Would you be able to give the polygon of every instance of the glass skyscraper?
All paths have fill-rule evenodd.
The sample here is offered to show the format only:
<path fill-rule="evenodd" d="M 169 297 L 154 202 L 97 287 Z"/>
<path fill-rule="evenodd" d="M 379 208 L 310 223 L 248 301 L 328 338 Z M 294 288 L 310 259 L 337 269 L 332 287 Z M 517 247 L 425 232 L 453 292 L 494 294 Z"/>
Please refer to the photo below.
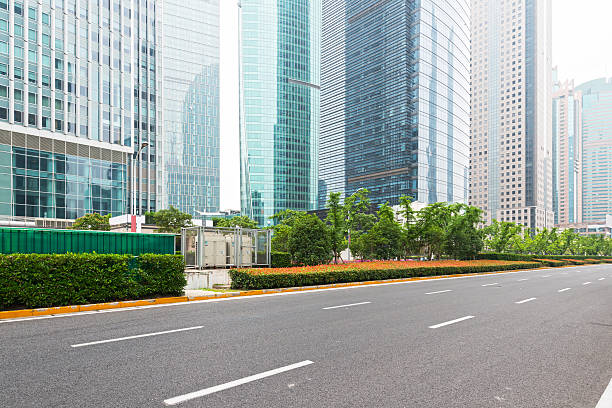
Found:
<path fill-rule="evenodd" d="M 136 213 L 155 210 L 170 202 L 168 194 L 180 194 L 161 189 L 159 179 L 168 180 L 159 159 L 164 138 L 163 131 L 179 121 L 185 129 L 196 123 L 196 129 L 189 132 L 218 138 L 218 131 L 198 129 L 202 117 L 193 121 L 186 113 L 178 120 L 169 113 L 169 126 L 160 126 L 166 104 L 160 104 L 163 67 L 159 45 L 163 43 L 165 54 L 184 61 L 194 62 L 189 57 L 197 48 L 184 47 L 184 43 L 194 41 L 218 43 L 217 2 L 204 1 L 188 2 L 193 16 L 195 9 L 203 10 L 210 19 L 201 21 L 196 29 L 185 33 L 178 39 L 168 27 L 170 37 L 165 41 L 162 29 L 163 10 L 167 10 L 166 21 L 185 28 L 187 18 L 172 21 L 172 2 L 156 1 L 65 0 L 21 1 L 0 0 L 0 216 L 63 219 L 74 219 L 89 212 L 118 215 L 131 212 L 131 177 L 133 164 L 138 162 L 136 192 Z M 210 66 L 191 77 L 190 91 L 182 96 L 183 111 L 205 112 L 211 128 L 216 126 L 216 100 L 200 98 L 194 89 L 206 88 L 206 95 L 218 94 L 214 57 Z M 218 157 L 218 151 L 202 149 L 203 141 L 197 146 L 192 146 L 196 156 Z M 188 184 L 218 185 L 218 178 L 194 180 L 184 176 L 181 181 Z M 148 146 L 136 162 L 131 157 L 145 142 Z M 168 72 L 172 74 L 173 65 L 168 62 Z M 188 168 L 191 175 L 197 165 Z"/>
<path fill-rule="evenodd" d="M 200 0 L 195 1 L 163 0 L 161 10 L 160 54 L 162 75 L 158 84 L 160 95 L 160 129 L 163 136 L 163 145 L 161 151 L 161 205 L 164 209 L 171 205 L 195 216 L 200 212 L 218 212 L 220 203 L 219 168 L 220 143 L 219 126 L 219 2 Z"/>
<path fill-rule="evenodd" d="M 575 90 L 573 81 L 560 82 L 557 78 L 557 70 L 553 69 L 553 76 L 552 139 L 553 175 L 553 209 L 555 216 L 555 225 L 565 226 L 569 224 L 582 222 L 582 203 L 583 199 L 582 188 L 582 92 Z"/>
<path fill-rule="evenodd" d="M 467 0 L 406 2 L 397 0 L 383 2 L 371 0 L 339 1 L 323 0 L 323 39 L 320 173 L 318 205 L 323 208 L 329 192 L 337 191 L 349 195 L 362 188 L 367 188 L 374 203 L 398 204 L 403 194 L 422 202 L 467 202 L 468 183 L 470 91 L 469 84 L 470 58 L 469 5 Z"/>
<path fill-rule="evenodd" d="M 588 223 L 605 221 L 607 213 L 612 215 L 612 79 L 600 78 L 577 86 L 576 90 L 582 92 L 582 152 L 583 158 L 582 175 L 583 197 L 583 222 Z"/>
<path fill-rule="evenodd" d="M 321 14 L 320 1 L 302 0 L 241 0 L 241 203 L 243 214 L 253 217 L 261 225 L 267 225 L 269 217 L 284 209 L 307 210 L 316 208 L 317 186 L 317 164 L 319 121 L 320 37 Z"/>

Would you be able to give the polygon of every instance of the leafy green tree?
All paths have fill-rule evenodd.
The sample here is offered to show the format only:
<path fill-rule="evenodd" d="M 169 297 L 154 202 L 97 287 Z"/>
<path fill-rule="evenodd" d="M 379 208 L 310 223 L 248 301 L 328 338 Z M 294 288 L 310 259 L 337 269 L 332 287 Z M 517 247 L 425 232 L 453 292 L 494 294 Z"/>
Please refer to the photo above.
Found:
<path fill-rule="evenodd" d="M 482 210 L 475 207 L 458 203 L 453 204 L 448 207 L 451 214 L 445 232 L 444 244 L 443 248 L 445 253 L 456 259 L 473 259 L 483 249 L 483 233 L 478 227 L 482 222 Z"/>
<path fill-rule="evenodd" d="M 428 259 L 440 258 L 444 250 L 446 230 L 451 216 L 451 211 L 446 203 L 435 203 L 427 206 L 418 212 L 416 224 L 416 233 L 419 238 L 419 243 L 422 249 L 426 254 Z"/>
<path fill-rule="evenodd" d="M 237 227 L 248 229 L 254 229 L 258 228 L 258 223 L 247 216 L 242 215 L 240 216 L 235 216 L 231 218 L 227 219 L 228 218 L 215 217 L 212 219 L 213 223 L 213 226 L 218 227 L 232 228 Z"/>
<path fill-rule="evenodd" d="M 416 213 L 412 207 L 412 197 L 406 196 L 401 196 L 400 201 L 401 213 L 405 221 L 403 227 L 404 227 L 403 234 L 404 252 L 407 254 L 413 254 L 420 253 L 421 247 L 419 232 L 419 229 L 417 225 L 417 220 Z"/>
<path fill-rule="evenodd" d="M 158 232 L 165 233 L 180 233 L 182 228 L 192 226 L 192 215 L 180 211 L 171 205 L 168 209 L 161 210 L 154 213 L 149 213 L 152 218 L 154 223 L 159 227 Z"/>
<path fill-rule="evenodd" d="M 558 237 L 558 241 L 559 253 L 563 255 L 564 254 L 576 255 L 575 250 L 575 245 L 574 245 L 578 238 L 578 235 L 571 229 L 566 229 L 560 233 Z"/>
<path fill-rule="evenodd" d="M 328 212 L 326 221 L 329 226 L 330 240 L 335 263 L 337 263 L 340 257 L 340 253 L 346 246 L 345 234 L 346 232 L 346 223 L 343 206 L 340 203 L 340 197 L 342 195 L 338 192 L 331 192 L 327 202 Z"/>
<path fill-rule="evenodd" d="M 284 210 L 271 217 L 276 223 L 273 228 L 273 233 L 271 241 L 272 251 L 277 252 L 290 252 L 289 247 L 289 235 L 292 228 L 300 218 L 306 216 L 306 212 L 291 210 Z"/>
<path fill-rule="evenodd" d="M 86 214 L 76 220 L 71 227 L 72 229 L 79 230 L 89 230 L 110 231 L 110 225 L 109 220 L 112 216 L 110 214 L 103 216 L 97 213 L 93 213 L 89 214 Z"/>
<path fill-rule="evenodd" d="M 402 228 L 395 219 L 395 215 L 389 204 L 383 204 L 378 211 L 378 221 L 366 232 L 357 237 L 356 243 L 357 253 L 362 259 L 368 259 L 387 260 L 401 258 L 404 254 L 402 239 Z"/>
<path fill-rule="evenodd" d="M 365 232 L 369 231 L 377 221 L 377 215 L 369 213 L 371 207 L 371 203 L 369 199 L 369 191 L 364 188 L 358 190 L 350 196 L 345 198 L 343 207 L 346 224 L 348 240 L 348 245 L 351 252 L 356 253 L 360 252 L 358 237 Z"/>
<path fill-rule="evenodd" d="M 519 236 L 522 232 L 522 227 L 515 223 L 503 221 L 502 223 L 494 219 L 490 225 L 484 228 L 485 242 L 485 247 L 493 252 L 502 253 L 508 252 L 514 237 Z"/>
<path fill-rule="evenodd" d="M 308 214 L 296 218 L 288 234 L 288 249 L 294 263 L 301 265 L 315 265 L 327 263 L 332 259 L 332 248 L 330 236 L 327 226 L 316 215 Z"/>

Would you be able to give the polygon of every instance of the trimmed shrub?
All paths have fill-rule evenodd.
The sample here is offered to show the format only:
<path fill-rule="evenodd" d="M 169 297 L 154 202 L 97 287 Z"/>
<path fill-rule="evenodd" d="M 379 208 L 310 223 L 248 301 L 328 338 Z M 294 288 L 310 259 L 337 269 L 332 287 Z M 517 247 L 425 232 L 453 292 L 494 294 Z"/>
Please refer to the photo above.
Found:
<path fill-rule="evenodd" d="M 550 259 L 543 259 L 535 258 L 532 260 L 540 262 L 545 265 L 551 267 L 559 267 L 566 266 L 570 264 L 570 262 L 562 260 Z"/>
<path fill-rule="evenodd" d="M 497 260 L 518 261 L 530 261 L 534 259 L 535 255 L 522 254 L 500 253 L 480 253 L 474 258 L 478 259 L 483 260 L 489 259 L 487 260 Z M 541 256 L 537 258 L 542 258 Z"/>
<path fill-rule="evenodd" d="M 26 254 L 0 255 L 0 309 L 17 308 L 33 308 L 106 302 L 155 296 L 180 294 L 185 284 L 183 259 L 178 255 L 142 255 L 139 259 L 128 255 L 92 254 L 73 254 Z"/>
<path fill-rule="evenodd" d="M 458 262 L 448 262 L 449 266 L 437 266 L 433 262 L 431 266 L 416 266 L 410 266 L 410 262 L 398 263 L 389 262 L 353 264 L 340 267 L 322 265 L 320 270 L 309 272 L 304 268 L 290 268 L 282 269 L 277 273 L 272 269 L 253 269 L 231 270 L 232 289 L 261 289 L 319 285 L 339 283 L 394 279 L 429 276 L 460 274 L 488 272 L 521 269 L 537 268 L 543 265 L 538 262 L 513 262 L 489 264 L 476 261 L 472 262 L 465 262 L 465 266 L 450 266 Z M 303 271 L 299 272 L 292 272 L 293 269 Z"/>
<path fill-rule="evenodd" d="M 162 296 L 179 296 L 183 294 L 183 290 L 186 284 L 184 273 L 185 267 L 183 257 L 179 255 L 142 254 L 138 259 L 140 278 L 139 287 L 140 285 L 140 297 L 149 295 Z"/>
<path fill-rule="evenodd" d="M 271 267 L 274 268 L 280 268 L 291 267 L 292 265 L 291 258 L 291 254 L 286 252 L 272 252 L 271 255 Z"/>

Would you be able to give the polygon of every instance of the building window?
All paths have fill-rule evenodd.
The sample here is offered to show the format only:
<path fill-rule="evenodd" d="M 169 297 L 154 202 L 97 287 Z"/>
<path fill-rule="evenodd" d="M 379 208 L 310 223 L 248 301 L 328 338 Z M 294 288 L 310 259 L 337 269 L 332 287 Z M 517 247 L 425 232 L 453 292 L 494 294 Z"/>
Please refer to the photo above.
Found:
<path fill-rule="evenodd" d="M 18 123 L 22 123 L 22 112 L 20 111 L 15 110 L 14 113 L 14 121 Z"/>
<path fill-rule="evenodd" d="M 28 103 L 32 104 L 36 104 L 37 102 L 37 95 L 35 93 L 29 92 L 28 95 Z"/>
<path fill-rule="evenodd" d="M 8 97 L 8 90 L 7 86 L 1 85 L 0 86 L 0 97 Z"/>
<path fill-rule="evenodd" d="M 35 20 L 37 19 L 37 11 L 35 7 L 29 7 L 28 11 L 28 15 L 30 19 Z"/>
<path fill-rule="evenodd" d="M 62 124 L 63 126 L 62 120 L 56 119 L 55 122 L 55 130 L 61 131 L 62 129 Z"/>
<path fill-rule="evenodd" d="M 6 20 L 0 19 L 0 30 L 6 32 L 8 31 L 8 22 Z"/>
<path fill-rule="evenodd" d="M 34 114 L 28 114 L 28 124 L 31 125 L 36 126 L 36 115 Z"/>
<path fill-rule="evenodd" d="M 56 110 L 63 111 L 64 107 L 62 106 L 64 105 L 63 101 L 59 99 L 55 99 L 55 108 Z"/>
<path fill-rule="evenodd" d="M 29 29 L 28 32 L 28 40 L 32 42 L 36 42 L 37 38 L 37 34 L 35 29 Z"/>
<path fill-rule="evenodd" d="M 7 120 L 8 118 L 8 112 L 7 108 L 1 107 L 0 108 L 0 119 Z"/>
<path fill-rule="evenodd" d="M 14 54 L 16 58 L 24 59 L 23 58 L 23 48 L 20 46 L 15 46 L 14 49 Z M 1 48 L 0 50 L 1 52 Z"/>
<path fill-rule="evenodd" d="M 24 69 L 15 67 L 14 72 L 14 78 L 17 79 L 23 79 L 23 70 Z"/>
<path fill-rule="evenodd" d="M 9 75 L 8 74 L 8 68 L 6 63 L 0 63 L 0 75 L 5 76 Z"/>
<path fill-rule="evenodd" d="M 36 72 L 32 71 L 29 71 L 28 75 L 28 79 L 29 83 L 34 84 L 36 84 L 37 81 L 36 76 Z"/>
<path fill-rule="evenodd" d="M 45 107 L 50 107 L 50 97 L 46 96 L 43 96 L 42 99 L 42 106 Z"/>
<path fill-rule="evenodd" d="M 0 41 L 0 53 L 4 54 L 8 54 L 8 43 L 5 41 Z"/>
<path fill-rule="evenodd" d="M 15 24 L 14 27 L 14 32 L 15 36 L 22 37 L 23 37 L 23 26 L 19 25 L 20 24 Z"/>
<path fill-rule="evenodd" d="M 23 101 L 23 91 L 18 89 L 15 89 L 14 92 L 14 99 L 17 101 Z"/>

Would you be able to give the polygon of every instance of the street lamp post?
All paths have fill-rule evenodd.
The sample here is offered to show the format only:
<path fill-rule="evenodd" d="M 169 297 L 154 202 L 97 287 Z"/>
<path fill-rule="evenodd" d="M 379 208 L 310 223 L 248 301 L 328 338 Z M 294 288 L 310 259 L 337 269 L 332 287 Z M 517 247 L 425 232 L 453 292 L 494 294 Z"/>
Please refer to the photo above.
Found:
<path fill-rule="evenodd" d="M 137 189 L 136 174 L 136 164 L 139 164 L 140 160 L 140 155 L 143 149 L 150 145 L 146 142 L 142 144 L 137 152 L 135 152 L 132 158 L 132 202 L 131 215 L 137 215 L 136 206 L 136 201 L 137 203 L 136 196 Z"/>

